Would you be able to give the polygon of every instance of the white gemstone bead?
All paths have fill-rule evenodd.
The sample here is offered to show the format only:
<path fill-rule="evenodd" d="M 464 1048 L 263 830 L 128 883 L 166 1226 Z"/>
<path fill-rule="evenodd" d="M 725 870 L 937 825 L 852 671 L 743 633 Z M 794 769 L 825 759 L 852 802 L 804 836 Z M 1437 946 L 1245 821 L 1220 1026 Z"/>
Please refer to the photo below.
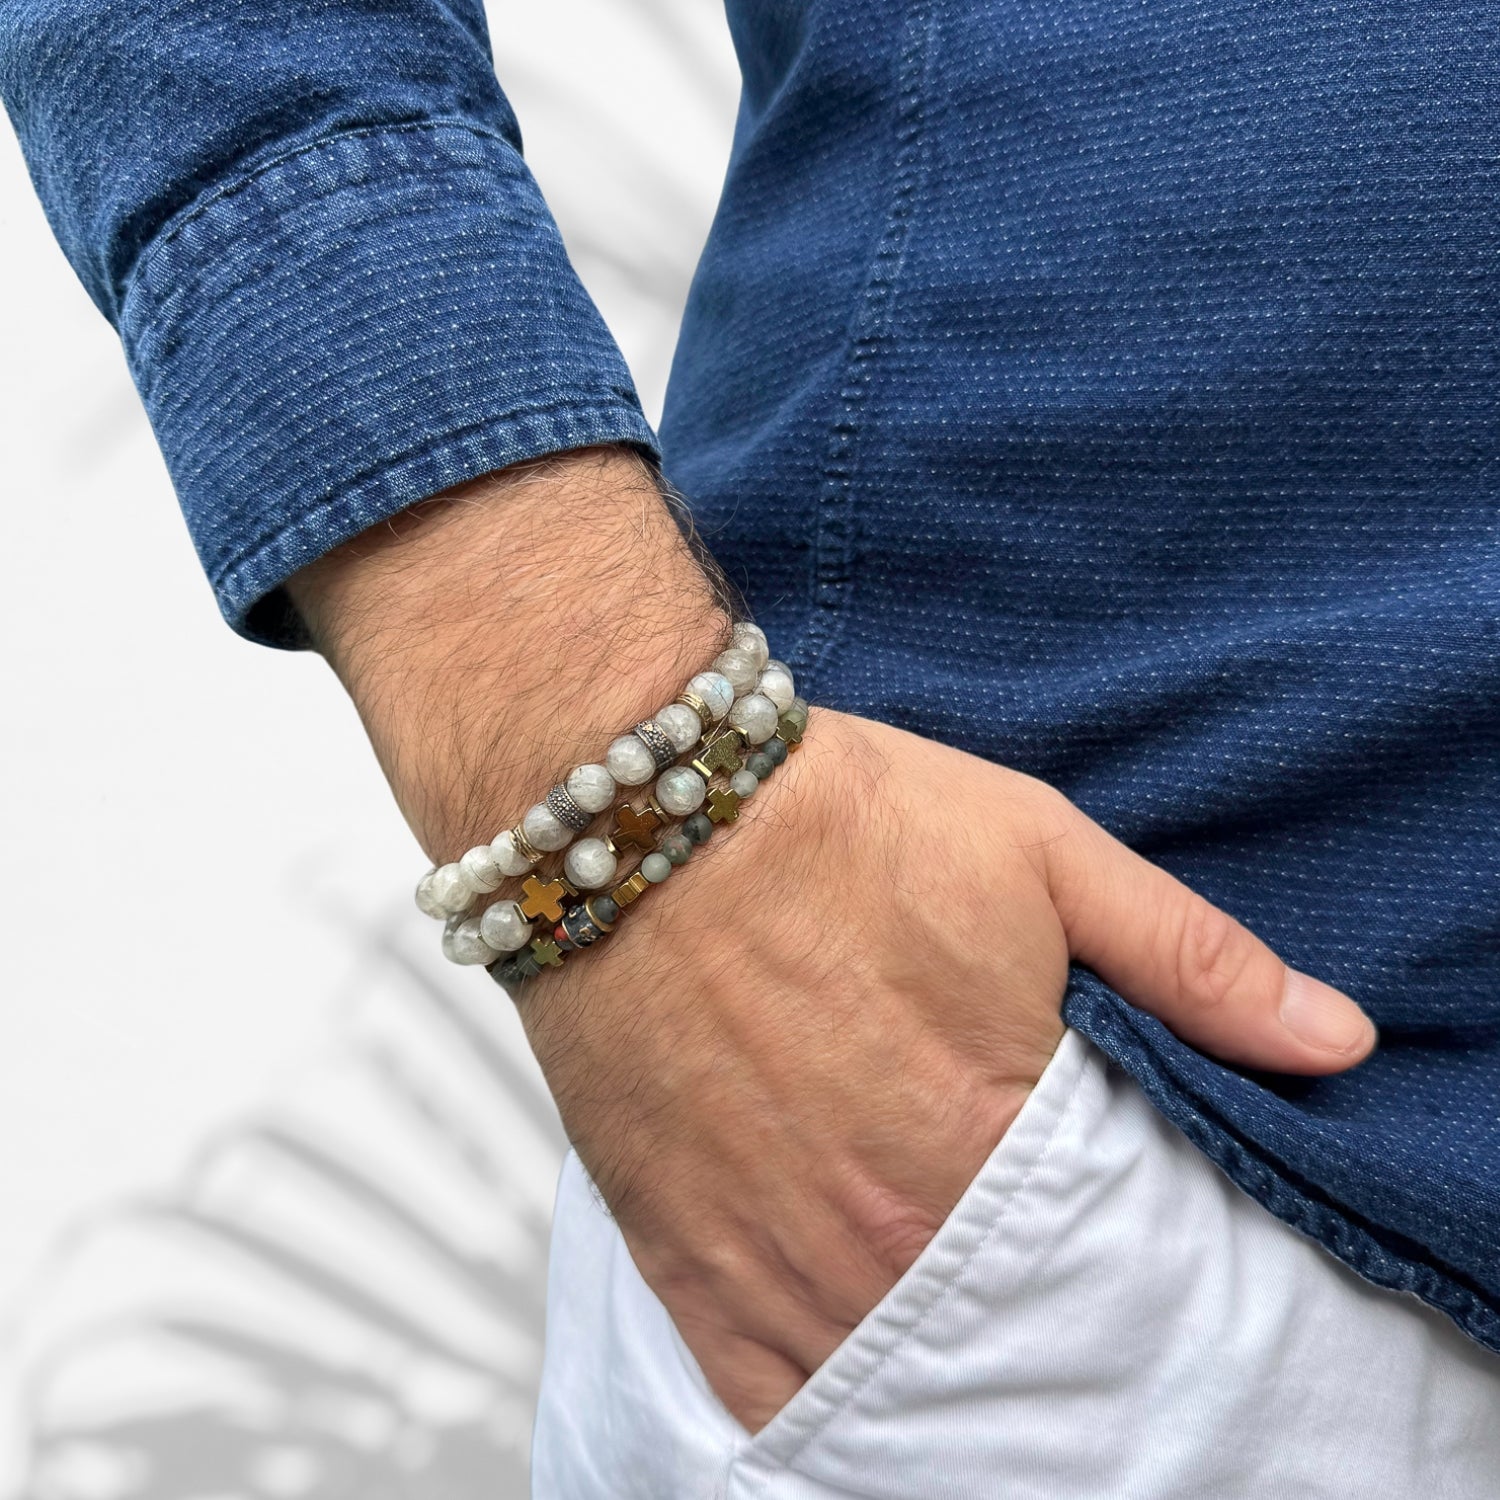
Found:
<path fill-rule="evenodd" d="M 469 918 L 445 932 L 442 942 L 442 949 L 445 956 L 457 964 L 476 965 L 492 962 L 499 953 L 482 939 L 479 918 Z"/>
<path fill-rule="evenodd" d="M 433 879 L 437 872 L 435 868 L 423 876 L 416 889 L 415 896 L 417 906 L 423 913 L 433 918 L 442 919 L 449 915 L 448 911 L 438 903 L 433 892 Z"/>
<path fill-rule="evenodd" d="M 532 934 L 532 923 L 523 916 L 518 904 L 513 901 L 503 901 L 488 907 L 480 917 L 480 935 L 489 946 L 499 952 L 514 952 L 526 944 Z"/>
<path fill-rule="evenodd" d="M 707 703 L 716 720 L 727 714 L 734 700 L 734 688 L 723 675 L 715 671 L 708 671 L 697 675 L 689 681 L 688 688 Z"/>
<path fill-rule="evenodd" d="M 583 889 L 597 889 L 607 884 L 613 879 L 618 863 L 617 858 L 601 838 L 584 838 L 569 849 L 564 861 L 564 873 L 573 884 Z"/>
<path fill-rule="evenodd" d="M 778 661 L 772 661 L 762 670 L 755 690 L 770 699 L 776 706 L 779 712 L 784 712 L 792 706 L 796 696 L 792 674 L 785 664 Z"/>
<path fill-rule="evenodd" d="M 757 668 L 763 670 L 769 660 L 769 648 L 766 635 L 760 627 L 748 621 L 741 621 L 734 626 L 732 637 L 732 647 L 748 651 L 755 659 Z"/>
<path fill-rule="evenodd" d="M 473 890 L 479 893 L 487 894 L 497 889 L 504 878 L 497 861 L 488 845 L 481 845 L 466 851 L 459 863 L 462 874 Z"/>
<path fill-rule="evenodd" d="M 595 814 L 609 806 L 615 795 L 615 783 L 607 768 L 599 763 L 576 766 L 564 781 L 565 788 L 579 808 L 586 813 Z"/>
<path fill-rule="evenodd" d="M 681 766 L 667 769 L 656 782 L 655 794 L 665 812 L 677 817 L 685 817 L 695 812 L 702 806 L 707 794 L 707 785 L 701 774 L 689 767 Z"/>
<path fill-rule="evenodd" d="M 605 763 L 608 771 L 615 781 L 626 786 L 637 786 L 645 784 L 656 774 L 656 763 L 649 748 L 636 735 L 628 734 L 616 738 L 607 749 Z"/>
<path fill-rule="evenodd" d="M 720 653 L 713 663 L 714 668 L 729 681 L 737 696 L 750 691 L 755 685 L 758 672 L 757 664 L 751 652 L 730 648 Z"/>
<path fill-rule="evenodd" d="M 538 803 L 529 808 L 522 821 L 522 832 L 539 851 L 554 851 L 564 848 L 572 841 L 573 831 L 560 821 L 544 803 Z"/>
<path fill-rule="evenodd" d="M 445 915 L 457 915 L 468 909 L 475 893 L 462 872 L 459 863 L 448 863 L 433 871 L 428 878 L 431 901 Z"/>
<path fill-rule="evenodd" d="M 744 696 L 735 702 L 729 714 L 729 723 L 741 731 L 751 744 L 759 744 L 770 738 L 776 731 L 779 720 L 779 713 L 774 702 L 763 694 L 755 693 Z"/>
<path fill-rule="evenodd" d="M 671 740 L 680 755 L 693 748 L 701 737 L 705 727 L 695 711 L 685 704 L 674 703 L 665 706 L 654 715 L 655 720 Z"/>
<path fill-rule="evenodd" d="M 532 863 L 517 848 L 512 830 L 506 830 L 497 836 L 491 843 L 491 852 L 501 872 L 506 876 L 519 876 L 528 872 L 532 867 Z"/>
<path fill-rule="evenodd" d="M 729 786 L 742 800 L 747 799 L 754 795 L 759 785 L 759 780 L 749 771 L 742 769 L 732 773 L 729 782 Z"/>

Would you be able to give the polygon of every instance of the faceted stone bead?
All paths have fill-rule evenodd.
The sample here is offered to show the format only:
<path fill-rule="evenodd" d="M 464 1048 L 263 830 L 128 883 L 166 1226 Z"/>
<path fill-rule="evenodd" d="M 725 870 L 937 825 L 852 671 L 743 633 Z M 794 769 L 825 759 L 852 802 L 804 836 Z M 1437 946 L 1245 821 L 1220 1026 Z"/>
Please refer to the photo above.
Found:
<path fill-rule="evenodd" d="M 721 719 L 728 713 L 734 701 L 735 695 L 733 687 L 723 675 L 716 671 L 708 671 L 697 675 L 690 680 L 688 688 L 707 703 L 716 720 Z"/>
<path fill-rule="evenodd" d="M 536 849 L 549 852 L 565 848 L 573 839 L 574 831 L 561 822 L 544 803 L 538 803 L 529 808 L 522 821 L 522 831 Z"/>
<path fill-rule="evenodd" d="M 696 845 L 704 844 L 712 837 L 714 825 L 707 815 L 699 812 L 684 820 L 681 831 Z"/>
<path fill-rule="evenodd" d="M 469 885 L 478 893 L 487 894 L 497 889 L 504 878 L 489 845 L 480 845 L 466 852 L 459 862 L 461 871 Z"/>
<path fill-rule="evenodd" d="M 772 736 L 777 728 L 779 713 L 774 703 L 762 694 L 752 693 L 737 700 L 730 710 L 729 721 L 732 726 L 740 730 L 750 744 L 759 745 Z"/>
<path fill-rule="evenodd" d="M 656 783 L 655 794 L 663 809 L 674 817 L 683 817 L 695 812 L 702 806 L 707 794 L 707 785 L 702 775 L 689 767 L 674 767 L 663 773 Z"/>
<path fill-rule="evenodd" d="M 666 856 L 658 851 L 653 851 L 642 860 L 639 869 L 643 876 L 652 883 L 661 883 L 667 879 L 673 868 L 671 863 Z"/>
<path fill-rule="evenodd" d="M 756 691 L 769 698 L 776 706 L 779 712 L 785 711 L 793 705 L 796 696 L 792 676 L 789 669 L 782 663 L 773 660 L 759 675 Z"/>
<path fill-rule="evenodd" d="M 564 783 L 566 790 L 580 809 L 586 813 L 595 814 L 609 806 L 615 795 L 615 782 L 605 765 L 588 764 L 575 767 L 569 774 Z"/>
<path fill-rule="evenodd" d="M 776 763 L 764 750 L 757 750 L 748 755 L 744 763 L 744 769 L 750 772 L 758 781 L 768 778 L 775 769 Z"/>
<path fill-rule="evenodd" d="M 755 685 L 758 674 L 758 668 L 754 657 L 750 652 L 731 647 L 714 659 L 713 667 L 729 681 L 737 696 L 749 692 Z"/>
<path fill-rule="evenodd" d="M 655 720 L 672 741 L 679 754 L 684 753 L 695 746 L 702 734 L 704 727 L 696 711 L 685 704 L 675 702 L 665 706 L 654 715 Z"/>
<path fill-rule="evenodd" d="M 619 862 L 602 838 L 586 838 L 579 841 L 569 849 L 564 862 L 564 871 L 568 879 L 581 889 L 593 890 L 607 885 L 614 877 Z"/>
<path fill-rule="evenodd" d="M 613 923 L 619 917 L 619 905 L 611 896 L 602 895 L 591 898 L 591 906 L 598 920 L 603 923 Z"/>
<path fill-rule="evenodd" d="M 788 753 L 788 747 L 785 741 L 774 736 L 764 742 L 757 753 L 765 756 L 772 762 L 773 766 L 779 766 L 786 760 Z"/>
<path fill-rule="evenodd" d="M 749 621 L 741 621 L 734 626 L 732 636 L 732 647 L 750 652 L 755 661 L 758 669 L 763 669 L 770 658 L 767 638 L 764 631 L 757 625 Z"/>
<path fill-rule="evenodd" d="M 507 830 L 496 836 L 490 845 L 491 853 L 503 875 L 512 877 L 523 875 L 531 869 L 531 863 L 517 848 L 512 830 Z"/>
<path fill-rule="evenodd" d="M 661 840 L 659 851 L 675 866 L 685 864 L 690 859 L 694 845 L 686 835 L 679 831 L 674 831 Z"/>
<path fill-rule="evenodd" d="M 444 865 L 433 871 L 430 877 L 429 893 L 432 903 L 443 913 L 450 916 L 465 912 L 472 902 L 474 894 L 458 863 L 454 862 Z"/>
<path fill-rule="evenodd" d="M 442 944 L 444 955 L 457 964 L 466 965 L 486 964 L 491 962 L 499 955 L 482 939 L 479 918 L 469 918 L 444 933 Z"/>
<path fill-rule="evenodd" d="M 481 938 L 497 952 L 508 953 L 521 948 L 532 936 L 532 923 L 521 913 L 519 905 L 513 901 L 502 901 L 487 908 L 479 918 Z"/>
<path fill-rule="evenodd" d="M 625 734 L 613 740 L 607 750 L 605 764 L 609 773 L 617 783 L 627 786 L 643 785 L 656 775 L 657 769 L 655 759 L 646 744 L 634 734 Z"/>
<path fill-rule="evenodd" d="M 748 770 L 743 768 L 733 773 L 729 781 L 729 787 L 743 800 L 753 796 L 759 785 L 759 779 Z"/>
<path fill-rule="evenodd" d="M 445 918 L 449 914 L 437 901 L 433 892 L 433 880 L 436 870 L 430 870 L 419 882 L 416 888 L 415 897 L 417 906 L 424 914 L 437 919 Z"/>

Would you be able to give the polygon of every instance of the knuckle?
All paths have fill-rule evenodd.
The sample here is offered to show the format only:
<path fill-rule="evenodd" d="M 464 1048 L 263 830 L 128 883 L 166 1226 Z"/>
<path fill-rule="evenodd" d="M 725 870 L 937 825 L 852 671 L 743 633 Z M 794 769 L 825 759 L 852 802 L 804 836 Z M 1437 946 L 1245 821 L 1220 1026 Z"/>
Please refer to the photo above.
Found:
<path fill-rule="evenodd" d="M 1219 1009 L 1242 991 L 1244 981 L 1254 962 L 1254 941 L 1246 929 L 1232 917 L 1202 898 L 1194 897 L 1186 903 L 1181 919 L 1176 946 L 1176 980 L 1180 998 L 1199 1010 Z"/>

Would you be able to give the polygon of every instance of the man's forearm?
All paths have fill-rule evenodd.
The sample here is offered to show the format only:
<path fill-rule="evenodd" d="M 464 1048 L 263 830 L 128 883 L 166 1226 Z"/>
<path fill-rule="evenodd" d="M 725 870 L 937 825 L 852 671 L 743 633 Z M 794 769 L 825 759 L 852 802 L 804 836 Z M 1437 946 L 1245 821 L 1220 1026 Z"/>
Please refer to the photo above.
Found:
<path fill-rule="evenodd" d="M 408 822 L 432 860 L 442 862 L 509 826 L 575 764 L 599 760 L 610 739 L 676 696 L 684 682 L 728 643 L 731 620 L 717 588 L 699 564 L 644 463 L 625 449 L 580 451 L 494 474 L 448 492 L 345 544 L 290 579 L 288 588 L 321 649 L 351 694 Z"/>

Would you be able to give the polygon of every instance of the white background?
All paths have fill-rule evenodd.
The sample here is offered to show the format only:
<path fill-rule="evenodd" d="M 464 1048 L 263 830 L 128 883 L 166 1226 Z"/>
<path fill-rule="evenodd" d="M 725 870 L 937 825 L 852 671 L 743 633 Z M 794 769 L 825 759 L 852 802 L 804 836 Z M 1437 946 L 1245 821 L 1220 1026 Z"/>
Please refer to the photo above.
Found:
<path fill-rule="evenodd" d="M 80 1210 L 172 1177 L 208 1128 L 258 1104 L 309 1054 L 336 1041 L 341 1009 L 359 987 L 355 951 L 371 932 L 385 931 L 437 958 L 435 929 L 414 911 L 408 894 L 423 861 L 392 804 L 352 711 L 320 659 L 251 647 L 220 623 L 112 331 L 89 301 L 51 237 L 11 132 L 0 129 L 0 445 L 4 532 L 0 628 L 0 1230 L 0 1305 L 11 1328 L 42 1293 L 49 1247 Z M 550 0 L 489 6 L 499 74 L 522 120 L 527 150 L 579 267 L 626 352 L 652 418 L 658 409 L 680 307 L 726 162 L 739 79 L 716 0 Z"/>

